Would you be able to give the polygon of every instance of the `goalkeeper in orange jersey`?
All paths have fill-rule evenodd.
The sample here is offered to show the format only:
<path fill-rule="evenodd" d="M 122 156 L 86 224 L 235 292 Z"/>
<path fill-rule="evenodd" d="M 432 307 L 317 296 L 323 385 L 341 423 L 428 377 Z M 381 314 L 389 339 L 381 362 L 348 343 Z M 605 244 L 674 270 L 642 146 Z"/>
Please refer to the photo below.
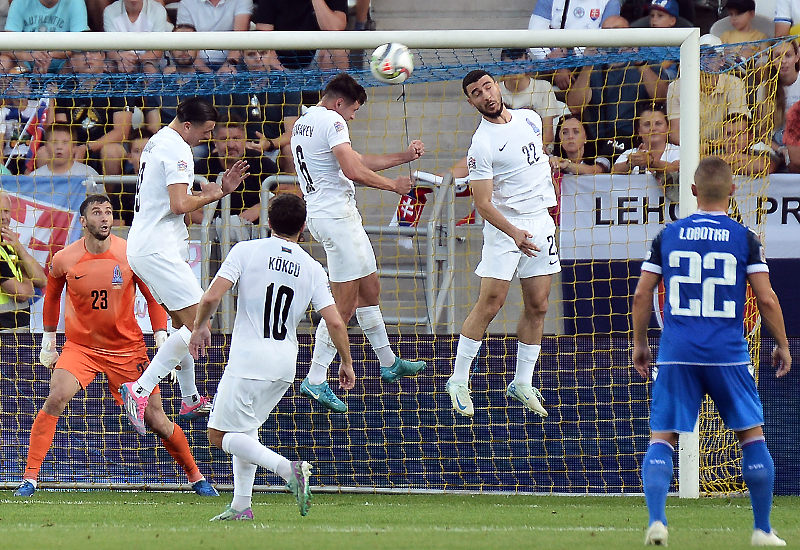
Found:
<path fill-rule="evenodd" d="M 145 284 L 133 273 L 127 262 L 125 240 L 110 234 L 113 218 L 113 211 L 109 198 L 103 195 L 89 195 L 80 206 L 80 221 L 84 229 L 84 237 L 60 251 L 53 257 L 44 300 L 44 332 L 40 357 L 41 363 L 52 370 L 50 392 L 32 427 L 26 467 L 22 483 L 13 495 L 21 497 L 31 496 L 36 489 L 39 470 L 53 440 L 58 419 L 73 396 L 82 388 L 86 388 L 98 373 L 104 373 L 108 379 L 109 388 L 117 403 L 122 404 L 119 388 L 122 383 L 136 380 L 149 364 L 145 342 L 133 312 L 137 285 L 147 301 L 151 323 L 156 333 L 157 344 L 166 339 L 166 312 L 155 300 Z M 181 428 L 168 419 L 162 408 L 160 396 L 154 392 L 145 411 L 145 423 L 161 438 L 166 449 L 183 468 L 194 491 L 201 496 L 219 496 L 200 472 Z M 60 357 L 56 350 L 55 333 L 59 318 L 61 297 L 65 285 L 67 289 L 65 308 L 65 342 Z"/>

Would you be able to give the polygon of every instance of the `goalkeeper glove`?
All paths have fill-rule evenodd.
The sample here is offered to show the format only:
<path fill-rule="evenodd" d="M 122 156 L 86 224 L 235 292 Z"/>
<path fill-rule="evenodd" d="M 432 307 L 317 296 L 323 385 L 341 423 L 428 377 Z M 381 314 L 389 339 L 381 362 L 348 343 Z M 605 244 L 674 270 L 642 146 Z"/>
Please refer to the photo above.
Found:
<path fill-rule="evenodd" d="M 52 370 L 60 355 L 56 350 L 56 332 L 43 332 L 42 345 L 39 357 L 41 364 Z"/>
<path fill-rule="evenodd" d="M 168 335 L 166 330 L 156 330 L 154 334 L 155 345 L 156 349 L 160 348 L 164 343 L 167 339 Z"/>

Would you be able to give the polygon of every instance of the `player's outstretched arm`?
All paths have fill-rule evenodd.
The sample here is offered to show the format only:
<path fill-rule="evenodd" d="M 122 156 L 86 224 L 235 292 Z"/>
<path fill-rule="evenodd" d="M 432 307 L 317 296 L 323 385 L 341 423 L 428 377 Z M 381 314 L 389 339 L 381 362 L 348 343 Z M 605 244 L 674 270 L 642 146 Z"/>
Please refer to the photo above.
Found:
<path fill-rule="evenodd" d="M 346 177 L 355 182 L 366 186 L 382 190 L 391 191 L 403 195 L 407 193 L 411 190 L 411 183 L 410 178 L 402 176 L 392 180 L 376 173 L 365 165 L 361 159 L 361 155 L 354 151 L 349 143 L 344 143 L 334 146 L 332 150 L 342 171 Z"/>
<path fill-rule="evenodd" d="M 771 286 L 769 275 L 766 271 L 748 274 L 748 280 L 754 293 L 762 320 L 777 343 L 773 351 L 773 364 L 776 368 L 776 376 L 780 377 L 788 373 L 791 367 L 791 356 L 789 350 L 784 321 L 780 304 L 776 294 Z"/>
<path fill-rule="evenodd" d="M 217 275 L 203 295 L 200 300 L 192 334 L 190 339 L 189 348 L 190 352 L 195 359 L 206 355 L 206 349 L 211 341 L 211 335 L 209 323 L 211 317 L 217 309 L 222 298 L 231 288 L 234 283 Z"/>
<path fill-rule="evenodd" d="M 377 155 L 360 154 L 359 156 L 362 163 L 371 170 L 378 171 L 393 167 L 416 160 L 425 154 L 424 143 L 420 140 L 413 140 L 405 151 L 396 153 Z"/>
<path fill-rule="evenodd" d="M 321 309 L 319 313 L 326 322 L 330 336 L 340 356 L 341 362 L 339 372 L 339 383 L 341 389 L 349 390 L 353 388 L 355 383 L 355 378 L 350 351 L 350 345 L 349 338 L 346 327 L 335 305 L 331 305 Z"/>
<path fill-rule="evenodd" d="M 528 231 L 522 230 L 510 223 L 500 211 L 493 205 L 491 200 L 493 187 L 493 180 L 485 179 L 471 181 L 470 185 L 472 189 L 476 209 L 485 220 L 513 239 L 521 252 L 527 256 L 531 257 L 536 255 L 541 249 L 529 239 L 533 237 Z"/>
<path fill-rule="evenodd" d="M 653 294 L 661 278 L 660 275 L 647 271 L 642 271 L 634 294 L 632 310 L 633 338 L 633 360 L 635 368 L 644 379 L 649 378 L 652 355 L 647 338 L 647 330 L 651 319 L 653 303 Z"/>

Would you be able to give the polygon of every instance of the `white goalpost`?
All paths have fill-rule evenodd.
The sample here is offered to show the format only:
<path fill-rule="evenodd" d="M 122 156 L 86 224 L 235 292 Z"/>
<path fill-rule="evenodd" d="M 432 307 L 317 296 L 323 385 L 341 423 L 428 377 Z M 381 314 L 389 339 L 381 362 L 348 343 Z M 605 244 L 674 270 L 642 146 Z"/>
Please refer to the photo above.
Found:
<path fill-rule="evenodd" d="M 689 98 L 700 98 L 700 32 L 698 28 L 644 29 L 635 29 L 530 31 L 526 30 L 476 30 L 341 32 L 279 32 L 177 33 L 40 33 L 26 41 L 43 51 L 160 50 L 212 49 L 229 50 L 267 50 L 318 49 L 371 50 L 384 43 L 399 42 L 413 49 L 470 49 L 474 48 L 591 47 L 603 48 L 620 47 L 680 47 L 680 82 L 681 86 L 680 147 L 679 215 L 684 218 L 696 210 L 696 201 L 691 192 L 694 173 L 700 159 L 700 102 Z M 681 435 L 679 453 L 679 495 L 683 498 L 698 498 L 700 493 L 700 454 L 699 431 L 697 426 L 693 434 Z M 18 33 L 0 33 L 0 52 L 20 51 L 22 42 Z"/>

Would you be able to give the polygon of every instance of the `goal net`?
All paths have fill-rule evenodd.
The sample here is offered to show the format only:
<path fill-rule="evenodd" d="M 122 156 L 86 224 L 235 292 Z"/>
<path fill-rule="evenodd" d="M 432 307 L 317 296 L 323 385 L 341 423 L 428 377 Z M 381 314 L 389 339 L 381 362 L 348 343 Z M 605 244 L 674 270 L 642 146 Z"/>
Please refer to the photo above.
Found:
<path fill-rule="evenodd" d="M 630 299 L 649 240 L 692 202 L 686 186 L 701 154 L 722 154 L 736 163 L 739 188 L 731 211 L 762 234 L 766 217 L 757 215 L 765 194 L 770 155 L 760 147 L 772 137 L 772 118 L 758 110 L 776 103 L 775 44 L 703 47 L 697 80 L 697 30 L 679 29 L 657 32 L 644 29 L 577 33 L 482 32 L 404 33 L 174 33 L 150 37 L 121 35 L 43 36 L 38 48 L 73 51 L 61 72 L 48 72 L 22 60 L 9 33 L 0 37 L 7 65 L 0 81 L 5 101 L 0 118 L 5 174 L 0 180 L 11 201 L 11 226 L 40 263 L 48 266 L 53 254 L 80 236 L 77 209 L 87 190 L 104 190 L 113 198 L 121 236 L 128 234 L 141 140 L 171 120 L 177 100 L 196 94 L 211 98 L 224 115 L 217 140 L 196 148 L 196 175 L 214 181 L 221 165 L 203 158 L 239 154 L 233 141 L 246 147 L 259 182 L 195 218 L 191 227 L 191 262 L 204 288 L 234 241 L 265 235 L 264 211 L 270 192 L 297 192 L 291 162 L 280 138 L 303 105 L 313 105 L 334 70 L 265 71 L 262 55 L 270 49 L 314 48 L 349 51 L 350 72 L 368 91 L 368 100 L 349 126 L 355 150 L 365 154 L 404 151 L 410 139 L 423 139 L 427 152 L 419 161 L 384 172 L 389 177 L 412 175 L 417 185 L 407 197 L 360 187 L 356 197 L 379 261 L 382 311 L 398 356 L 427 360 L 428 368 L 417 377 L 388 385 L 380 381 L 378 361 L 357 325 L 350 327 L 358 382 L 352 392 L 338 392 L 350 408 L 346 414 L 331 414 L 298 393 L 309 364 L 316 318 L 312 313 L 300 328 L 299 377 L 260 432 L 261 442 L 291 459 L 303 458 L 315 464 L 315 484 L 346 490 L 601 493 L 642 493 L 639 466 L 648 443 L 649 386 L 631 367 Z M 518 107 L 537 107 L 554 133 L 569 112 L 583 118 L 588 143 L 614 162 L 624 147 L 637 147 L 636 115 L 657 99 L 671 119 L 669 86 L 681 61 L 681 95 L 706 94 L 721 80 L 741 87 L 743 103 L 720 104 L 724 116 L 685 100 L 672 124 L 680 124 L 682 172 L 657 178 L 647 174 L 575 175 L 567 168 L 556 172 L 561 202 L 556 212 L 563 272 L 554 280 L 542 351 L 533 382 L 541 389 L 550 416 L 542 421 L 504 396 L 515 369 L 516 327 L 522 301 L 516 281 L 504 308 L 492 323 L 470 380 L 476 412 L 472 420 L 454 414 L 444 387 L 452 368 L 460 326 L 477 298 L 479 280 L 473 272 L 480 256 L 483 221 L 475 214 L 464 174 L 452 169 L 465 155 L 480 116 L 466 102 L 459 82 L 468 71 L 482 67 L 501 80 Z M 154 435 L 136 436 L 100 378 L 69 402 L 39 478 L 44 487 L 183 487 L 186 478 Z M 0 428 L 3 433 L 1 483 L 16 485 L 24 469 L 31 423 L 47 396 L 50 373 L 38 363 L 42 297 L 31 302 L 30 328 L 0 334 Z M 741 491 L 737 445 L 709 405 L 701 415 L 701 479 L 703 492 Z M 416 69 L 405 86 L 378 85 L 359 54 L 385 42 L 403 42 L 413 51 Z M 236 305 L 232 295 L 214 319 L 215 333 L 209 359 L 196 366 L 199 389 L 213 396 L 224 367 Z M 204 421 L 182 423 L 203 474 L 217 485 L 233 483 L 229 456 L 209 447 Z M 92 176 L 24 175 L 34 169 L 63 166 L 46 137 L 66 127 L 75 159 L 97 171 Z M 210 47 L 244 52 L 236 75 L 188 70 L 181 60 Z M 123 51 L 165 50 L 166 60 L 125 68 Z M 174 418 L 180 403 L 177 387 L 161 382 L 166 413 Z M 533 60 L 524 56 L 528 47 L 563 48 L 563 55 Z M 263 490 L 282 488 L 282 480 L 260 469 L 256 484 Z M 306 233 L 305 247 L 325 265 L 323 248 Z M 754 365 L 760 361 L 758 323 L 751 322 Z M 660 75 L 665 85 L 648 96 L 646 77 Z M 553 92 L 552 79 L 567 74 L 572 87 Z M 135 315 L 149 332 L 145 303 L 139 299 Z M 567 157 L 557 132 L 549 144 Z M 657 348 L 657 324 L 653 321 L 652 345 Z"/>

